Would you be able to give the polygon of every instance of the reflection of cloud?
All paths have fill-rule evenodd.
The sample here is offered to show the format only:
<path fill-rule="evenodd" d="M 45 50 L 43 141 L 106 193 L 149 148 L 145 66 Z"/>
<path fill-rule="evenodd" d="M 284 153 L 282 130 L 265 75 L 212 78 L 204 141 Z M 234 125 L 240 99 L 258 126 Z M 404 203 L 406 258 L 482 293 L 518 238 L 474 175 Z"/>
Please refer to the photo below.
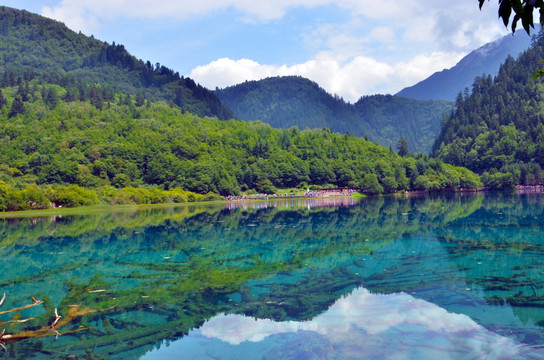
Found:
<path fill-rule="evenodd" d="M 238 315 L 220 315 L 213 318 L 204 325 L 201 329 L 203 336 L 214 337 L 233 344 L 238 344 L 244 341 L 259 341 L 273 334 L 301 331 L 313 331 L 322 335 L 335 334 L 342 332 L 348 332 L 353 325 L 371 335 L 377 335 L 397 326 L 411 324 L 424 326 L 430 331 L 451 333 L 474 330 L 481 327 L 465 315 L 453 314 L 431 303 L 416 299 L 406 294 L 380 295 L 374 295 L 365 289 L 358 289 L 349 296 L 341 298 L 325 313 L 311 321 L 301 322 L 290 321 L 286 322 L 277 322 L 267 319 L 255 319 Z"/>
<path fill-rule="evenodd" d="M 339 347 L 346 346 L 357 346 L 364 347 L 366 352 L 379 344 L 400 342 L 408 348 L 412 346 L 429 347 L 435 351 L 456 352 L 473 355 L 484 354 L 493 358 L 510 358 L 518 354 L 520 344 L 511 339 L 501 336 L 489 331 L 475 322 L 466 315 L 450 313 L 434 304 L 413 297 L 407 294 L 374 295 L 365 289 L 358 289 L 348 296 L 340 299 L 327 311 L 311 321 L 298 322 L 294 321 L 277 322 L 267 319 L 255 319 L 240 315 L 220 315 L 211 319 L 201 327 L 200 331 L 205 337 L 219 339 L 232 345 L 239 345 L 245 342 L 260 342 L 274 335 L 301 332 L 309 332 L 318 334 Z"/>
<path fill-rule="evenodd" d="M 271 335 L 289 332 L 296 332 L 300 330 L 303 323 L 293 322 L 277 322 L 267 319 L 254 319 L 249 317 L 238 315 L 218 315 L 207 322 L 201 329 L 204 336 L 211 338 L 217 338 L 236 346 L 244 341 L 259 342 Z"/>

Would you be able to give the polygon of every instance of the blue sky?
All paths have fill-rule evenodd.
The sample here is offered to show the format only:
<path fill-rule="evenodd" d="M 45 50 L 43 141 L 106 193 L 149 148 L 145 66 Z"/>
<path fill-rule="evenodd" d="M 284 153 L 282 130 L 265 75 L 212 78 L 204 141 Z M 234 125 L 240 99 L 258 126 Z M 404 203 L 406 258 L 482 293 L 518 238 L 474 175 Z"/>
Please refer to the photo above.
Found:
<path fill-rule="evenodd" d="M 208 88 L 224 87 L 248 80 L 281 75 L 299 75 L 312 79 L 329 92 L 341 96 L 350 101 L 356 101 L 360 96 L 378 93 L 395 93 L 424 79 L 433 73 L 453 66 L 466 54 L 484 44 L 508 33 L 497 17 L 497 1 L 486 2 L 483 11 L 479 11 L 477 0 L 380 0 L 201 0 L 197 1 L 143 0 L 4 0 L 4 5 L 33 12 L 62 21 L 72 29 L 105 41 L 123 44 L 135 57 L 160 63 L 194 79 Z M 520 31 L 515 36 L 527 36 Z"/>

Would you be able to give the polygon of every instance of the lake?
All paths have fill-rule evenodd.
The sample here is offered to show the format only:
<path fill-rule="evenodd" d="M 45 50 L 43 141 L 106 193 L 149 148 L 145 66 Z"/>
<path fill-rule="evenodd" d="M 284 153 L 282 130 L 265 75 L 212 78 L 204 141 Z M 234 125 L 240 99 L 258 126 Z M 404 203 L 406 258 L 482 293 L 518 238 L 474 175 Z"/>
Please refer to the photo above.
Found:
<path fill-rule="evenodd" d="M 498 193 L 409 198 L 321 199 L 197 205 L 175 207 L 114 210 L 86 214 L 0 220 L 0 251 L 2 262 L 0 296 L 6 295 L 0 309 L 0 330 L 5 329 L 0 357 L 23 359 L 365 359 L 544 359 L 544 194 L 519 195 Z"/>

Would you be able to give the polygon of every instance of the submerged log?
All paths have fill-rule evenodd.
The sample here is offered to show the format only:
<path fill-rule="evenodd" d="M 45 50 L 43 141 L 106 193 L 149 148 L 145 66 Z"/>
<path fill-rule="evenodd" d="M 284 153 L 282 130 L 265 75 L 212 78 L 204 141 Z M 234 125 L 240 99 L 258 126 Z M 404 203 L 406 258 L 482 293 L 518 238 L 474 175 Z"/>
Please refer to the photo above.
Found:
<path fill-rule="evenodd" d="M 84 328 L 80 328 L 63 332 L 59 332 L 58 329 L 68 324 L 75 319 L 89 314 L 101 312 L 113 309 L 113 307 L 99 310 L 94 310 L 87 307 L 83 308 L 79 305 L 69 305 L 67 315 L 63 317 L 64 316 L 59 315 L 57 309 L 54 310 L 55 319 L 48 325 L 35 330 L 30 330 L 12 334 L 6 334 L 6 329 L 4 328 L 0 333 L 0 347 L 7 351 L 6 345 L 27 339 L 34 338 L 38 338 L 70 334 L 90 329 L 90 327 Z M 44 303 L 43 302 L 32 297 L 32 303 L 27 305 L 0 312 L 0 314 L 5 314 L 18 312 Z M 1 326 L 11 323 L 23 323 L 33 319 L 34 318 L 20 319 L 20 314 L 16 314 L 11 320 L 4 322 L 0 322 Z M 0 302 L 1 306 L 5 299 L 5 293 Z"/>

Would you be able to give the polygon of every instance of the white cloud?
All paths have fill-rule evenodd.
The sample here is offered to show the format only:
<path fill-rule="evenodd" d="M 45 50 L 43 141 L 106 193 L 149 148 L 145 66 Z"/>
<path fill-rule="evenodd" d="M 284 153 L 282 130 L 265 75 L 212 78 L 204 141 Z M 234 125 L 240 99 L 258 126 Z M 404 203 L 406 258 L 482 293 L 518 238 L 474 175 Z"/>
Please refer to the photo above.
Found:
<path fill-rule="evenodd" d="M 470 50 L 494 39 L 507 32 L 497 17 L 498 5 L 493 2 L 486 2 L 481 11 L 479 11 L 477 1 L 469 0 L 450 1 L 446 0 L 433 1 L 407 0 L 400 1 L 396 0 L 386 0 L 378 2 L 374 0 L 345 0 L 344 3 L 350 3 L 357 13 L 366 18 L 379 20 L 392 27 L 404 29 L 404 41 L 419 42 L 440 43 L 447 48 L 453 45 L 462 47 L 465 51 Z M 463 42 L 458 41 L 462 38 Z"/>
<path fill-rule="evenodd" d="M 100 22 L 95 14 L 87 11 L 85 9 L 80 3 L 73 1 L 63 1 L 60 6 L 52 8 L 45 6 L 42 9 L 42 15 L 49 18 L 55 19 L 64 23 L 73 30 L 85 32 L 90 34 L 100 28 Z"/>
<path fill-rule="evenodd" d="M 461 58 L 463 54 L 438 52 L 427 55 L 419 55 L 406 62 L 399 62 L 391 65 L 366 56 L 356 56 L 344 63 L 335 59 L 328 53 L 319 54 L 316 58 L 303 63 L 290 66 L 263 65 L 251 60 L 245 59 L 235 60 L 227 58 L 222 58 L 203 66 L 199 66 L 192 70 L 189 76 L 204 86 L 211 88 L 217 87 L 222 88 L 240 83 L 246 80 L 259 80 L 267 77 L 293 75 L 299 75 L 310 79 L 316 82 L 331 94 L 337 94 L 352 102 L 356 101 L 359 97 L 373 93 L 376 89 L 380 89 L 382 93 L 396 93 L 403 88 L 429 76 L 433 73 L 453 66 Z"/>
<path fill-rule="evenodd" d="M 183 19 L 193 16 L 201 16 L 213 12 L 234 8 L 246 15 L 246 19 L 254 21 L 267 21 L 282 18 L 289 8 L 300 7 L 313 7 L 334 2 L 330 0 L 271 0 L 264 1 L 242 0 L 202 0 L 198 1 L 144 0 L 62 0 L 59 5 L 51 7 L 46 6 L 42 7 L 42 15 L 56 19 L 63 22 L 72 29 L 86 31 L 95 30 L 98 24 L 96 19 L 114 19 L 120 17 L 153 18 L 165 17 L 166 18 Z"/>
<path fill-rule="evenodd" d="M 436 305 L 403 293 L 399 294 L 381 295 L 371 294 L 367 289 L 359 288 L 349 295 L 338 300 L 324 313 L 308 321 L 294 321 L 276 322 L 269 319 L 257 319 L 239 315 L 218 315 L 207 321 L 199 330 L 205 338 L 218 339 L 231 345 L 239 345 L 245 342 L 261 342 L 273 335 L 302 332 L 307 332 L 303 337 L 311 347 L 312 340 L 335 348 L 335 355 L 341 357 L 344 350 L 352 354 L 356 351 L 364 350 L 369 357 L 405 354 L 407 358 L 434 358 L 452 353 L 459 357 L 482 358 L 515 358 L 525 350 L 516 341 L 489 331 L 464 314 L 451 313 Z M 281 346 L 291 346 L 290 341 L 284 345 L 279 341 L 274 343 L 275 347 L 274 351 L 281 351 Z M 388 351 L 384 346 L 390 347 Z M 203 341 L 202 346 L 207 346 Z"/>
<path fill-rule="evenodd" d="M 240 54 L 240 60 L 226 58 L 220 53 L 216 56 L 217 60 L 210 62 L 210 56 L 203 61 L 210 63 L 195 67 L 189 75 L 207 87 L 223 87 L 249 80 L 256 80 L 270 76 L 299 75 L 310 78 L 331 93 L 336 93 L 351 101 L 357 100 L 360 96 L 376 93 L 395 93 L 404 87 L 413 85 L 435 72 L 452 66 L 465 54 L 507 32 L 497 17 L 497 3 L 486 2 L 481 12 L 474 0 L 451 1 L 447 0 L 428 1 L 414 0 L 269 0 L 265 1 L 243 0 L 207 0 L 176 2 L 169 0 L 92 0 L 62 0 L 57 6 L 43 7 L 42 14 L 64 22 L 72 29 L 92 33 L 108 22 L 120 18 L 166 18 L 183 19 L 199 17 L 235 8 L 241 15 L 236 18 L 257 23 L 283 18 L 292 8 L 313 8 L 323 5 L 335 6 L 348 11 L 349 19 L 341 23 L 321 21 L 297 34 L 306 53 L 312 54 L 308 59 L 297 64 L 264 64 L 245 58 L 246 54 Z M 267 48 L 262 44 L 247 44 L 253 46 Z M 214 26 L 203 21 L 202 26 Z M 221 39 L 227 42 L 237 39 Z"/>
<path fill-rule="evenodd" d="M 198 1 L 144 0 L 62 0 L 58 5 L 50 7 L 44 6 L 42 10 L 43 15 L 62 21 L 76 30 L 85 30 L 89 27 L 96 27 L 98 19 L 110 19 L 119 17 L 158 18 L 162 17 L 182 19 L 191 16 L 199 16 L 218 11 L 233 8 L 257 21 L 265 21 L 282 18 L 289 9 L 300 7 L 313 8 L 324 5 L 334 5 L 351 10 L 355 18 L 360 17 L 382 21 L 389 27 L 405 27 L 408 39 L 427 41 L 441 36 L 444 41 L 461 36 L 488 41 L 505 32 L 497 18 L 497 4 L 487 2 L 480 13 L 474 0 L 462 0 L 454 2 L 447 0 L 424 2 L 417 0 L 386 0 L 378 2 L 374 0 L 270 0 L 264 1 L 242 0 L 202 0 Z M 445 27 L 445 31 L 439 30 Z"/>
<path fill-rule="evenodd" d="M 383 43 L 393 43 L 396 38 L 394 31 L 390 27 L 384 26 L 374 28 L 370 33 L 368 37 L 376 41 Z"/>

